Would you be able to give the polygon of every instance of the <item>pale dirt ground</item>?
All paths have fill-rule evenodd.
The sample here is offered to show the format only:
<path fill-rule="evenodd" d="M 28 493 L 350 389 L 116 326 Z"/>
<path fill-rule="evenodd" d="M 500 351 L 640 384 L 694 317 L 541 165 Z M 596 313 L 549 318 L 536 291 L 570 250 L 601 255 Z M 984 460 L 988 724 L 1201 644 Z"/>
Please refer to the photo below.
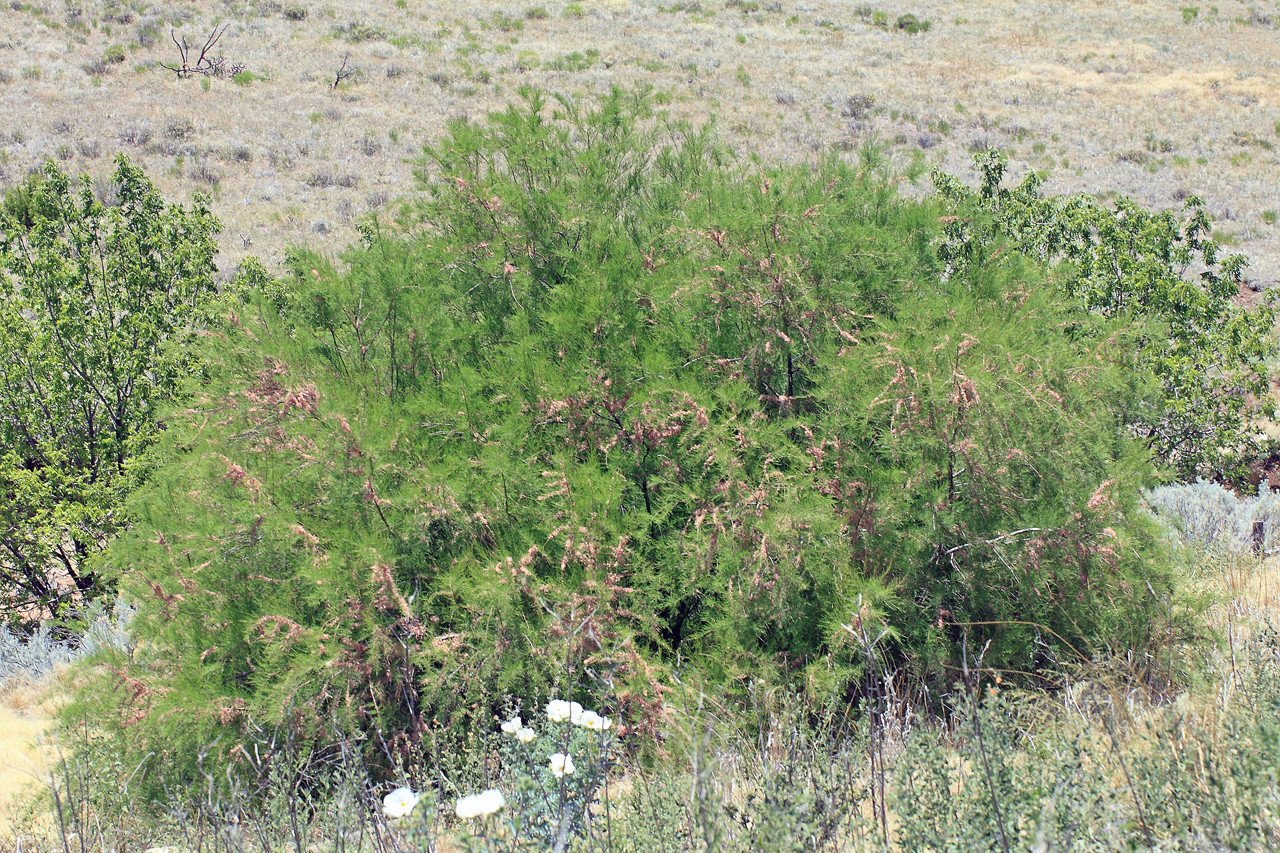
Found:
<path fill-rule="evenodd" d="M 355 239 L 354 221 L 413 190 L 411 159 L 455 117 L 479 118 L 508 102 L 523 83 L 587 98 L 611 86 L 645 84 L 670 97 L 669 115 L 698 122 L 714 115 L 728 145 L 771 161 L 811 163 L 832 149 L 851 159 L 867 138 L 878 138 L 901 166 L 918 156 L 970 178 L 970 147 L 985 144 L 1009 150 L 1015 177 L 1030 169 L 1048 170 L 1047 191 L 1126 194 L 1151 207 L 1175 206 L 1187 192 L 1203 196 L 1217 228 L 1254 262 L 1249 274 L 1261 287 L 1280 283 L 1280 224 L 1266 224 L 1262 213 L 1280 208 L 1280 1 L 1204 5 L 1191 25 L 1172 2 L 921 2 L 873 5 L 891 16 L 912 12 L 933 27 L 916 37 L 874 29 L 857 16 L 854 2 L 761 2 L 755 13 L 707 0 L 700 13 L 665 11 L 649 0 L 583 0 L 579 18 L 566 3 L 415 0 L 300 2 L 307 18 L 291 22 L 273 2 L 126 4 L 107 0 L 3 2 L 0 8 L 0 187 L 9 187 L 50 156 L 72 172 L 104 176 L 117 150 L 138 160 L 170 199 L 214 188 L 214 209 L 225 225 L 220 264 L 225 277 L 247 253 L 278 266 L 287 246 L 304 242 L 334 255 Z M 7 692 L 0 699 L 0 801 L 44 771 L 34 745 L 48 717 L 31 692 Z M 179 81 L 153 63 L 177 61 L 167 19 L 198 49 L 217 21 L 231 25 L 214 52 L 264 78 L 242 87 L 226 79 Z M 1280 568 L 1236 577 L 1231 590 L 1268 608 L 1280 603 Z M 585 71 L 549 71 L 546 64 L 572 51 L 598 51 Z M 382 29 L 388 38 L 350 44 L 334 31 L 356 22 Z M 118 43 L 127 57 L 104 74 L 83 68 Z M 328 86 L 347 52 L 360 80 L 335 91 Z M 521 20 L 519 31 L 494 27 L 495 12 Z M 138 45 L 140 27 L 151 24 L 158 36 L 148 48 Z M 548 19 L 522 20 L 534 4 L 545 6 Z"/>
<path fill-rule="evenodd" d="M 1011 151 L 1015 177 L 1032 168 L 1048 171 L 1050 192 L 1122 193 L 1153 207 L 1176 206 L 1187 192 L 1203 196 L 1219 230 L 1252 258 L 1251 279 L 1266 286 L 1280 281 L 1280 225 L 1265 223 L 1263 211 L 1280 211 L 1280 2 L 1202 6 L 1190 25 L 1173 2 L 923 2 L 872 4 L 890 15 L 912 12 L 933 27 L 915 37 L 874 28 L 856 14 L 857 4 L 830 0 L 761 2 L 705 0 L 700 12 L 668 11 L 652 0 L 585 0 L 577 7 L 551 0 L 544 20 L 524 19 L 535 0 L 455 2 L 436 0 L 299 2 L 307 18 L 290 21 L 276 2 L 178 2 L 157 6 L 129 0 L 23 0 L 15 11 L 6 0 L 0 8 L 0 185 L 10 185 L 48 156 L 65 158 L 67 169 L 102 175 L 118 149 L 141 161 L 166 194 L 179 199 L 216 181 L 215 209 L 226 226 L 220 263 L 226 276 L 250 252 L 278 266 L 285 246 L 304 242 L 335 255 L 355 238 L 354 220 L 413 189 L 411 158 L 455 116 L 478 118 L 509 101 L 521 83 L 581 96 L 642 82 L 671 97 L 670 115 L 701 121 L 713 113 L 728 144 L 774 161 L 811 162 L 833 148 L 850 158 L 873 135 L 904 165 L 916 153 L 968 178 L 971 146 L 985 144 Z M 179 81 L 153 63 L 177 61 L 168 20 L 197 50 L 217 21 L 231 25 L 214 52 L 266 78 L 242 87 L 227 79 Z M 591 67 L 580 71 L 549 71 L 546 64 L 572 51 L 588 51 Z M 385 38 L 349 44 L 336 30 L 356 22 L 383 30 Z M 104 74 L 82 69 L 118 43 L 128 56 Z M 328 87 L 348 50 L 360 81 L 336 91 Z M 138 46 L 139 27 L 150 24 L 158 37 L 149 47 Z M 521 22 L 520 30 L 495 27 L 495 12 Z M 860 95 L 871 99 L 870 110 L 849 108 Z"/>

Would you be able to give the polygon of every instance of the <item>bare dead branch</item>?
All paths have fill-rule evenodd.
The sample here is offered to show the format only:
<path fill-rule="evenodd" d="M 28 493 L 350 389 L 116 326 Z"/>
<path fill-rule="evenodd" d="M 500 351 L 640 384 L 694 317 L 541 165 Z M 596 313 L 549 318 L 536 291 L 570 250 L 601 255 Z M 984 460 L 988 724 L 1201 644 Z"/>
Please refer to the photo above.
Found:
<path fill-rule="evenodd" d="M 342 81 L 350 77 L 356 73 L 358 69 L 354 67 L 348 69 L 347 64 L 350 55 L 348 51 L 344 58 L 343 62 L 336 74 L 334 81 L 329 87 L 335 90 Z"/>
<path fill-rule="evenodd" d="M 200 51 L 198 58 L 193 65 L 189 60 L 190 49 L 185 37 L 180 42 L 171 29 L 171 38 L 179 52 L 180 62 L 176 66 L 159 62 L 160 66 L 175 73 L 177 79 L 183 79 L 198 75 L 219 77 L 232 76 L 245 68 L 243 64 L 233 64 L 228 72 L 224 56 L 212 57 L 208 54 L 216 45 L 231 24 L 227 23 L 220 28 L 216 27 L 210 33 Z"/>

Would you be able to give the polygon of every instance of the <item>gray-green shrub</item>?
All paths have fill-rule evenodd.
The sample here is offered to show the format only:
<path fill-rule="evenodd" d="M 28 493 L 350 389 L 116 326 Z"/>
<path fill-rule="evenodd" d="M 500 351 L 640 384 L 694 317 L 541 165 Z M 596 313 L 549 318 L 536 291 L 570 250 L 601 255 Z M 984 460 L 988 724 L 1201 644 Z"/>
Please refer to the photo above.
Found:
<path fill-rule="evenodd" d="M 1158 515 L 1171 523 L 1186 544 L 1201 548 L 1218 549 L 1239 554 L 1249 553 L 1259 545 L 1267 552 L 1280 547 L 1280 495 L 1271 491 L 1265 483 L 1261 483 L 1257 496 L 1240 495 L 1217 483 L 1199 480 L 1194 483 L 1159 486 L 1145 493 L 1145 498 Z M 1263 523 L 1264 538 L 1260 543 L 1254 540 L 1254 524 Z"/>

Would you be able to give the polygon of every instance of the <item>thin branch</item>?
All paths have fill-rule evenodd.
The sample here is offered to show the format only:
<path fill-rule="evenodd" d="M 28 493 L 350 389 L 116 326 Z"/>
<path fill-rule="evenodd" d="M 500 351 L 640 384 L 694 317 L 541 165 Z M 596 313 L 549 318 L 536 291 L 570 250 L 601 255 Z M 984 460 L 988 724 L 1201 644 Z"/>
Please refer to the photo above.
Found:
<path fill-rule="evenodd" d="M 972 722 L 983 764 L 987 784 L 1003 852 L 1010 853 L 1010 849 L 1000 804 L 1000 799 L 995 785 L 989 757 L 981 727 L 979 702 L 971 680 L 967 657 L 967 631 L 962 639 L 962 657 L 964 669 L 964 681 L 966 690 L 972 703 Z M 979 666 L 981 666 L 982 655 L 979 659 Z"/>
<path fill-rule="evenodd" d="M 330 88 L 336 90 L 342 82 L 356 73 L 358 69 L 354 67 L 348 69 L 347 64 L 350 55 L 348 51 L 344 56 L 342 64 L 336 73 L 335 78 Z"/>
<path fill-rule="evenodd" d="M 231 24 L 227 23 L 220 28 L 215 26 L 207 38 L 194 65 L 189 62 L 189 47 L 184 37 L 180 42 L 171 28 L 171 39 L 178 50 L 181 64 L 175 65 L 158 63 L 162 68 L 174 72 L 178 79 L 188 78 L 196 75 L 213 76 L 219 77 L 236 74 L 245 67 L 240 64 L 233 64 L 229 72 L 225 66 L 225 59 L 221 57 L 214 58 L 209 56 L 209 52 L 213 49 Z"/>
<path fill-rule="evenodd" d="M 982 540 L 984 544 L 993 545 L 998 542 L 1007 539 L 1023 534 L 1042 532 L 1043 528 L 1035 527 L 1030 527 L 993 537 L 992 539 Z M 960 550 L 971 547 L 975 543 L 963 543 L 946 550 L 944 553 L 950 555 Z"/>

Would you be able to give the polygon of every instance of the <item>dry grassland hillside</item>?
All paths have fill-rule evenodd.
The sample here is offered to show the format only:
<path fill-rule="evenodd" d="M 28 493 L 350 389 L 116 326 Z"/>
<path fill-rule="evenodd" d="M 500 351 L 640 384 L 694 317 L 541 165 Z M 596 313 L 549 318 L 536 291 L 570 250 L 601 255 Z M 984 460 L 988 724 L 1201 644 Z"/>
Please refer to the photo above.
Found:
<path fill-rule="evenodd" d="M 879 140 L 902 165 L 916 158 L 968 175 L 970 151 L 988 145 L 1008 150 L 1015 174 L 1042 169 L 1051 192 L 1121 193 L 1154 207 L 1176 206 L 1190 192 L 1204 197 L 1220 239 L 1251 256 L 1255 289 L 1280 280 L 1280 5 L 1272 0 L 1181 8 L 1173 3 L 903 1 L 864 5 L 828 0 L 579 0 L 474 0 L 306 0 L 151 4 L 148 0 L 4 0 L 0 20 L 0 186 L 11 186 L 50 156 L 72 171 L 104 176 L 117 150 L 139 160 L 170 198 L 209 189 L 225 228 L 221 266 L 228 277 L 246 253 L 278 264 L 287 245 L 304 242 L 335 253 L 355 238 L 354 223 L 412 189 L 412 158 L 454 117 L 478 118 L 512 99 L 523 84 L 586 98 L 611 86 L 651 85 L 661 110 L 696 123 L 714 115 L 725 140 L 739 152 L 775 161 L 806 162 L 834 149 L 851 158 L 867 140 Z M 227 28 L 207 56 L 224 58 L 223 75 L 182 79 L 158 65 L 180 62 L 172 35 L 186 42 L 194 65 L 207 38 Z M 911 35 L 897 23 L 908 12 L 930 27 Z"/>

